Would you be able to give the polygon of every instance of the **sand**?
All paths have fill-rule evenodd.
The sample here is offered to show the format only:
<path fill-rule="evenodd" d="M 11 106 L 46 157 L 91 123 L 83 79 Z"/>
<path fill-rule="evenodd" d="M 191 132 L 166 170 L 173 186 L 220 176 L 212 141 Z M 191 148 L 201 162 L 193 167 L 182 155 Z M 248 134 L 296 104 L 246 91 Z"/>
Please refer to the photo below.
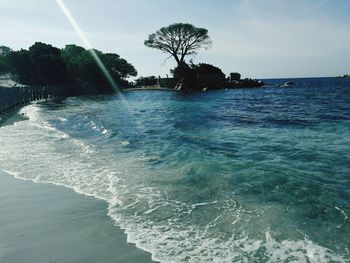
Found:
<path fill-rule="evenodd" d="M 102 201 L 75 193 L 73 190 L 59 186 L 44 184 L 37 184 L 30 181 L 20 180 L 0 171 L 0 262 L 8 263 L 73 262 L 80 262 L 89 263 L 102 262 L 106 263 L 113 262 L 152 262 L 151 255 L 126 242 L 126 236 L 107 215 L 107 204 Z"/>

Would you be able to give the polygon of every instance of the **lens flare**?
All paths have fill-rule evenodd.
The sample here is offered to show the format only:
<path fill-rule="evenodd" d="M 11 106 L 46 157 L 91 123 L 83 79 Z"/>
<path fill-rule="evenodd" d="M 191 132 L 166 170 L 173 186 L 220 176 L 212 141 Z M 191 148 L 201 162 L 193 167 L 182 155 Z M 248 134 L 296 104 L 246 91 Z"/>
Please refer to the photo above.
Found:
<path fill-rule="evenodd" d="M 111 86 L 114 91 L 117 92 L 123 91 L 122 90 L 116 83 L 111 76 L 99 57 L 98 56 L 92 47 L 92 46 L 82 31 L 72 15 L 64 3 L 63 0 L 56 0 L 57 3 L 66 17 L 69 21 L 81 39 L 84 45 L 88 50 L 98 66 Z"/>
<path fill-rule="evenodd" d="M 136 116 L 135 111 L 124 97 L 122 93 L 123 89 L 117 85 L 117 84 L 113 79 L 104 65 L 92 47 L 92 46 L 72 15 L 62 0 L 56 0 L 58 5 L 81 39 L 84 45 L 89 51 L 91 55 L 109 83 L 114 91 L 117 92 L 120 99 L 121 104 L 125 107 L 131 116 L 135 125 L 135 129 L 137 128 L 141 130 L 145 130 L 143 126 Z"/>

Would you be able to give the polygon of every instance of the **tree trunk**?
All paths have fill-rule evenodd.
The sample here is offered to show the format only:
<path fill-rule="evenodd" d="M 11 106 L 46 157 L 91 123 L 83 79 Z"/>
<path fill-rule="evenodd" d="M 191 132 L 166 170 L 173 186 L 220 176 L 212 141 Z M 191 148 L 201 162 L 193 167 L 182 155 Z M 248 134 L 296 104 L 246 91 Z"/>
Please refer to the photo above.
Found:
<path fill-rule="evenodd" d="M 180 63 L 184 63 L 184 59 L 186 54 L 184 54 L 181 56 Z"/>
<path fill-rule="evenodd" d="M 178 54 L 172 54 L 174 57 L 179 67 L 181 64 L 181 62 L 177 55 Z"/>

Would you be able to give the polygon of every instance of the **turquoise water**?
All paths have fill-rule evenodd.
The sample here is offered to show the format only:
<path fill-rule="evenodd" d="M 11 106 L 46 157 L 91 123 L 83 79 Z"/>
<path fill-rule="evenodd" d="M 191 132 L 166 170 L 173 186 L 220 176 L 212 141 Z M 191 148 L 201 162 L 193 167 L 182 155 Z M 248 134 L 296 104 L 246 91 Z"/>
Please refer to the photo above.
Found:
<path fill-rule="evenodd" d="M 72 98 L 61 101 L 49 101 L 26 106 L 22 110 L 30 119 L 0 129 L 0 169 L 8 172 L 19 178 L 62 185 L 106 201 L 109 205 L 108 214 L 128 235 L 128 240 L 152 254 L 153 259 L 162 262 L 350 262 L 350 81 L 342 79 L 298 79 L 295 86 L 284 88 L 226 90 L 187 94 L 157 91 L 131 92 L 120 95 Z M 267 80 L 271 86 L 287 80 Z"/>

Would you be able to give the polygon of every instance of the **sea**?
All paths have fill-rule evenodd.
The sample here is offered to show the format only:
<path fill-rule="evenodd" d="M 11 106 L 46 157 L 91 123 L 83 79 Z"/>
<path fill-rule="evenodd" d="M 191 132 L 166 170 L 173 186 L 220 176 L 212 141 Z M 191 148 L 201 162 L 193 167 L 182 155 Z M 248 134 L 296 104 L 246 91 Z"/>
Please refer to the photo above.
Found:
<path fill-rule="evenodd" d="M 19 111 L 29 119 L 0 128 L 0 170 L 19 178 L 39 183 L 50 183 L 74 189 L 78 193 L 104 200 L 108 205 L 108 214 L 127 235 L 129 242 L 152 254 L 153 261 L 163 262 L 350 262 L 350 79 L 324 78 L 305 78 L 301 79 L 278 79 L 264 80 L 268 87 L 221 90 L 187 93 L 163 91 L 134 91 L 120 94 L 48 100 L 27 105 Z M 282 86 L 286 82 L 295 82 L 289 86 Z"/>

